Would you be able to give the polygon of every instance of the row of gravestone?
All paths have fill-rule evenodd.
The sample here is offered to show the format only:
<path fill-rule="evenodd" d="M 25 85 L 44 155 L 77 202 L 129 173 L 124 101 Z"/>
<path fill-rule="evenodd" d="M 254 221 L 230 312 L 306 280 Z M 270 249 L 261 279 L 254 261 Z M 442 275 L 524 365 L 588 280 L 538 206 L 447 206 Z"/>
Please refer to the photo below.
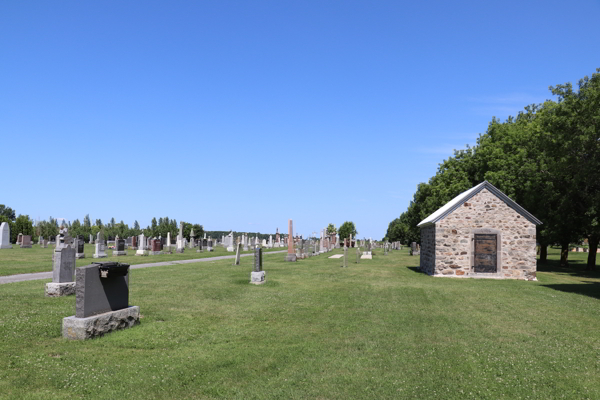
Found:
<path fill-rule="evenodd" d="M 46 296 L 53 297 L 76 295 L 75 308 L 75 315 L 63 319 L 62 333 L 64 338 L 82 340 L 101 336 L 115 330 L 129 328 L 139 323 L 139 306 L 129 306 L 129 265 L 114 262 L 108 263 L 94 263 L 87 266 L 75 268 L 75 249 L 68 244 L 54 249 L 53 281 L 46 284 Z M 259 245 L 254 250 L 254 262 L 250 277 L 250 284 L 262 284 L 266 282 L 266 273 L 262 268 L 262 249 Z M 238 243 L 235 265 L 239 265 L 242 245 Z"/>

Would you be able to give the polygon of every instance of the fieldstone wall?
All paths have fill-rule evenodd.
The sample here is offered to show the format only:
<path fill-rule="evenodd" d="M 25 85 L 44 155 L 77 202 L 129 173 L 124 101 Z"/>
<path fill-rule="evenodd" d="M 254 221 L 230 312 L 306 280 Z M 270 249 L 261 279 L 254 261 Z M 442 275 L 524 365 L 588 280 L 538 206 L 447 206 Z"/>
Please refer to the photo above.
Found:
<path fill-rule="evenodd" d="M 433 237 L 435 241 L 435 253 L 433 257 L 434 269 L 430 272 L 431 255 L 421 262 L 423 271 L 435 275 L 470 277 L 485 277 L 533 280 L 536 275 L 536 229 L 535 224 L 526 219 L 485 188 L 449 215 L 435 224 Z M 489 229 L 499 231 L 500 250 L 497 274 L 476 273 L 472 270 L 474 247 L 474 232 L 479 229 Z M 432 234 L 426 231 L 434 225 L 422 229 L 422 237 L 426 237 L 430 240 Z M 424 249 L 426 243 L 422 240 Z"/>
<path fill-rule="evenodd" d="M 434 274 L 436 255 L 436 251 L 435 247 L 436 243 L 436 229 L 435 225 L 430 225 L 421 229 L 421 242 L 420 265 L 420 269 L 424 272 L 428 274 L 432 275 Z"/>

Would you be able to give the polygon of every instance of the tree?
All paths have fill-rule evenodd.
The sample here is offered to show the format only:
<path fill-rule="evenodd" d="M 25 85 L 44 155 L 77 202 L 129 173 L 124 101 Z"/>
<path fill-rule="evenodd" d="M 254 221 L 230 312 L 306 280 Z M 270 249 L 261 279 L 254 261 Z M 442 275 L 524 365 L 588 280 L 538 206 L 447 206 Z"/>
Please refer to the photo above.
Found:
<path fill-rule="evenodd" d="M 327 235 L 332 236 L 336 234 L 337 232 L 337 231 L 334 224 L 330 223 L 327 228 L 326 233 L 327 231 Z"/>
<path fill-rule="evenodd" d="M 558 97 L 558 104 L 547 112 L 543 121 L 544 132 L 542 144 L 545 150 L 554 160 L 550 167 L 550 173 L 562 198 L 558 231 L 562 234 L 561 241 L 565 262 L 561 259 L 561 263 L 565 265 L 568 252 L 568 239 L 572 240 L 581 235 L 588 237 L 590 245 L 587 268 L 592 271 L 595 267 L 596 254 L 600 233 L 599 215 L 600 189 L 600 68 L 590 77 L 586 76 L 578 82 L 579 91 L 574 91 L 570 83 L 550 87 L 551 92 Z"/>
<path fill-rule="evenodd" d="M 34 234 L 33 222 L 28 215 L 19 215 L 16 219 L 14 225 L 14 231 L 11 232 L 11 240 L 15 243 L 19 233 L 22 233 L 24 235 L 29 235 L 33 236 Z"/>
<path fill-rule="evenodd" d="M 91 227 L 91 223 L 89 215 L 90 214 L 86 214 L 83 221 L 83 226 L 87 228 Z"/>
<path fill-rule="evenodd" d="M 3 216 L 7 218 L 8 220 L 13 221 L 17 218 L 15 216 L 15 212 L 13 209 L 2 204 L 0 204 L 0 216 Z"/>
<path fill-rule="evenodd" d="M 151 221 L 151 227 L 152 235 L 158 237 L 159 234 L 158 230 L 158 226 L 156 218 L 154 217 Z"/>
<path fill-rule="evenodd" d="M 83 235 L 83 229 L 82 229 L 80 221 L 77 219 L 75 220 L 74 220 L 69 230 L 70 234 L 72 237 L 76 237 L 78 235 Z"/>
<path fill-rule="evenodd" d="M 352 221 L 345 221 L 340 227 L 338 231 L 341 240 L 345 239 L 350 238 L 350 234 L 352 237 L 356 238 L 357 233 L 355 225 Z"/>

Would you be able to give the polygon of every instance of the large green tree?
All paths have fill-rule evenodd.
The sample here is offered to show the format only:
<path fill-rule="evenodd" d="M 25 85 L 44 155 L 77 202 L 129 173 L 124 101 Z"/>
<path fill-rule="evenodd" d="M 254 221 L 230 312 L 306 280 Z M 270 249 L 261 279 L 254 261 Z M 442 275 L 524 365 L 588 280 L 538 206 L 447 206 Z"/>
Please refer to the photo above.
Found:
<path fill-rule="evenodd" d="M 0 204 L 0 216 L 3 216 L 7 218 L 8 220 L 13 221 L 16 219 L 15 212 L 13 209 L 2 204 Z"/>
<path fill-rule="evenodd" d="M 558 104 L 547 112 L 542 120 L 544 131 L 541 142 L 544 150 L 554 161 L 550 166 L 550 176 L 556 183 L 556 189 L 561 196 L 559 216 L 555 222 L 565 260 L 568 253 L 568 243 L 582 235 L 587 236 L 590 246 L 587 269 L 595 269 L 596 251 L 600 237 L 600 122 L 600 68 L 590 77 L 586 76 L 578 82 L 578 90 L 574 90 L 571 83 L 562 84 L 549 88 L 558 98 Z"/>
<path fill-rule="evenodd" d="M 17 237 L 20 232 L 24 235 L 29 235 L 33 237 L 35 233 L 33 226 L 33 222 L 28 215 L 19 215 L 16 219 L 14 225 L 14 229 L 11 233 L 11 241 L 16 242 Z"/>
<path fill-rule="evenodd" d="M 355 224 L 351 221 L 345 221 L 340 227 L 338 231 L 340 239 L 343 240 L 349 238 L 351 234 L 353 238 L 357 238 L 356 237 L 358 233 L 356 229 Z"/>

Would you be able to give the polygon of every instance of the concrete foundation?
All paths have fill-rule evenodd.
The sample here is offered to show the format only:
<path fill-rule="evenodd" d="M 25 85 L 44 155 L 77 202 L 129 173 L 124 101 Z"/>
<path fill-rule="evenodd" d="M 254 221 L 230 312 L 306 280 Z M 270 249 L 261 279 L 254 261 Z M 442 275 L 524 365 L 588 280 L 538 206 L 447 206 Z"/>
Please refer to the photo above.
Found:
<path fill-rule="evenodd" d="M 107 333 L 117 330 L 126 329 L 138 324 L 140 315 L 138 306 L 131 306 L 126 308 L 114 311 L 104 313 L 84 318 L 78 318 L 74 316 L 67 317 L 63 319 L 62 334 L 65 339 L 82 340 L 100 337 Z"/>

